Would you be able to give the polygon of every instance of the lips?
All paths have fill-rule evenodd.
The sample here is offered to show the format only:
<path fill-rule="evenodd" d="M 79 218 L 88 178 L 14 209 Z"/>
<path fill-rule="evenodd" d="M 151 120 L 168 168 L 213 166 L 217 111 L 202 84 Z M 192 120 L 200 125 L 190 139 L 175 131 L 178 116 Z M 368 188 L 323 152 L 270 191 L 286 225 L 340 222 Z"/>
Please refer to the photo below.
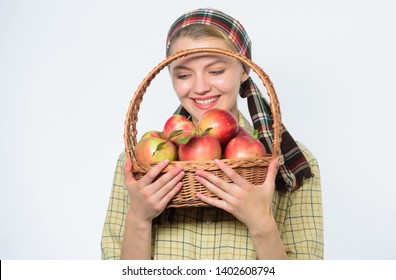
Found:
<path fill-rule="evenodd" d="M 193 99 L 198 108 L 205 109 L 209 108 L 207 107 L 212 107 L 220 97 L 221 96 L 216 96 L 212 97 L 203 99 Z"/>

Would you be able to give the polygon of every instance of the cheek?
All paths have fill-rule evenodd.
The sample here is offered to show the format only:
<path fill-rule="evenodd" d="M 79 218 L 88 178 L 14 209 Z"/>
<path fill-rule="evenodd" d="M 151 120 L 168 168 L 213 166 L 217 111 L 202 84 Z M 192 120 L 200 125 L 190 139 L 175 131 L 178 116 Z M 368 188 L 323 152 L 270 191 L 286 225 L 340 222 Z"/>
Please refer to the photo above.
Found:
<path fill-rule="evenodd" d="M 213 82 L 214 87 L 215 86 L 225 94 L 234 94 L 239 92 L 240 84 L 240 83 L 237 77 L 233 76 L 227 76 L 229 77 L 224 77 L 219 79 L 215 79 Z"/>
<path fill-rule="evenodd" d="M 173 80 L 172 83 L 174 90 L 179 99 L 180 99 L 187 96 L 188 94 L 188 88 L 189 88 L 188 84 L 184 81 L 177 80 Z"/>

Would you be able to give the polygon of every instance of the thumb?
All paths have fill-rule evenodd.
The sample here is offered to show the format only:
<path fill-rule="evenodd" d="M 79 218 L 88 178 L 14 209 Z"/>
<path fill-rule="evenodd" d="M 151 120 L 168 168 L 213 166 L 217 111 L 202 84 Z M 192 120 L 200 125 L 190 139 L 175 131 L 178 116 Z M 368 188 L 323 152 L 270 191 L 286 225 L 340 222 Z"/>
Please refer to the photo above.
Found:
<path fill-rule="evenodd" d="M 124 175 L 125 181 L 128 185 L 128 183 L 132 183 L 136 182 L 136 180 L 133 175 L 132 170 L 132 162 L 130 158 L 128 156 L 127 158 L 124 167 Z"/>
<path fill-rule="evenodd" d="M 275 183 L 276 176 L 278 171 L 278 164 L 279 160 L 280 159 L 276 158 L 270 161 L 267 174 L 265 181 L 267 183 Z"/>

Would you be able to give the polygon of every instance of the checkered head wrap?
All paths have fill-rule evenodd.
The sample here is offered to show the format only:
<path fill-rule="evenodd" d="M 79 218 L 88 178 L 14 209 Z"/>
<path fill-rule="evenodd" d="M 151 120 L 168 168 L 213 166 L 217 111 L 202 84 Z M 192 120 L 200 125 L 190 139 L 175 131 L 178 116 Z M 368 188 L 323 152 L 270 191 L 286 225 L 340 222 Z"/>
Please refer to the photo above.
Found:
<path fill-rule="evenodd" d="M 176 32 L 184 27 L 195 24 L 211 25 L 216 27 L 225 33 L 231 40 L 234 44 L 236 48 L 239 53 L 244 55 L 251 60 L 251 42 L 249 37 L 244 28 L 239 21 L 220 11 L 212 9 L 198 9 L 187 13 L 179 17 L 173 24 L 170 29 L 168 33 L 166 45 L 167 53 L 170 46 L 171 39 Z"/>
<path fill-rule="evenodd" d="M 251 42 L 248 35 L 240 22 L 228 15 L 218 10 L 205 8 L 191 11 L 179 17 L 172 25 L 168 33 L 166 45 L 167 55 L 173 35 L 179 30 L 187 26 L 198 24 L 211 25 L 223 31 L 231 40 L 234 44 L 238 52 L 251 60 Z M 292 137 L 282 124 L 282 136 L 281 149 L 285 164 L 279 167 L 278 175 L 276 181 L 276 188 L 280 191 L 290 191 L 298 188 L 304 179 L 312 176 L 310 167 L 300 149 Z M 270 107 L 267 100 L 265 100 L 253 80 L 249 77 L 241 86 L 240 91 L 240 96 L 247 99 L 249 111 L 254 127 L 258 132 L 259 140 L 263 143 L 266 148 L 268 153 L 272 154 L 273 131 L 272 129 L 273 121 Z M 189 116 L 189 114 L 181 105 L 175 113 Z"/>

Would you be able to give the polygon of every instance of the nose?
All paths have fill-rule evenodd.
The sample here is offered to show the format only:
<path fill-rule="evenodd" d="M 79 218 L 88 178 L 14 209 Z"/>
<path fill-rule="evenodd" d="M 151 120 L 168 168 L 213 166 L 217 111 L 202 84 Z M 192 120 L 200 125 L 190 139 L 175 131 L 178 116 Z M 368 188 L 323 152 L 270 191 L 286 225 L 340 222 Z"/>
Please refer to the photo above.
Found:
<path fill-rule="evenodd" d="M 199 74 L 201 75 L 196 75 L 192 89 L 193 89 L 194 93 L 201 95 L 202 95 L 210 91 L 211 87 L 209 80 L 203 75 Z"/>

